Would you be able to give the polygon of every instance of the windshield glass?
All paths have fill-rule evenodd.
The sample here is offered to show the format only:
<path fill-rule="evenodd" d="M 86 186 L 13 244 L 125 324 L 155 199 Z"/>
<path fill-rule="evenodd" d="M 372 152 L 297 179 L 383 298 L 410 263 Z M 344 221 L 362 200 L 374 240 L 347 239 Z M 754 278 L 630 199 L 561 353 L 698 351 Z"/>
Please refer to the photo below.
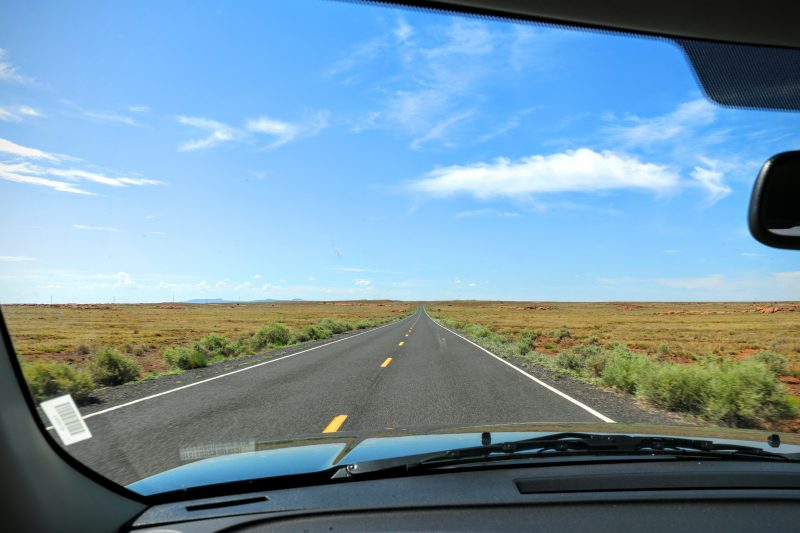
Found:
<path fill-rule="evenodd" d="M 766 158 L 798 147 L 798 114 L 726 108 L 707 100 L 680 48 L 668 40 L 424 11 L 337 2 L 79 3 L 7 2 L 0 23 L 0 302 L 17 356 L 46 431 L 75 458 L 122 486 L 219 456 L 268 451 L 261 475 L 326 468 L 356 439 L 392 437 L 366 457 L 395 456 L 477 444 L 472 437 L 413 441 L 414 433 L 481 433 L 475 426 L 528 425 L 526 437 L 555 429 L 641 432 L 764 441 L 768 431 L 798 432 L 800 424 L 800 272 L 795 254 L 760 246 L 747 232 L 746 213 L 753 180 Z M 220 474 L 196 469 L 171 472 L 185 486 L 214 482 Z"/>

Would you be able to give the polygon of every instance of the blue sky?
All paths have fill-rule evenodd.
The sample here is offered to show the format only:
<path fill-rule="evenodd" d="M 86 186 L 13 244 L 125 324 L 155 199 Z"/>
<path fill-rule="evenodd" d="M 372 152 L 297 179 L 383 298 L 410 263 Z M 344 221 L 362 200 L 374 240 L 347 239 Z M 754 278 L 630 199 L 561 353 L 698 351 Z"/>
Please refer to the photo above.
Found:
<path fill-rule="evenodd" d="M 764 248 L 749 236 L 744 220 L 751 186 L 762 161 L 775 153 L 798 148 L 800 122 L 796 114 L 720 108 L 705 99 L 679 49 L 667 42 L 405 10 L 332 2 L 80 3 L 6 2 L 0 26 L 0 302 L 137 302 L 197 298 L 260 299 L 335 299 L 736 300 L 800 299 L 800 263 L 795 253 Z"/>

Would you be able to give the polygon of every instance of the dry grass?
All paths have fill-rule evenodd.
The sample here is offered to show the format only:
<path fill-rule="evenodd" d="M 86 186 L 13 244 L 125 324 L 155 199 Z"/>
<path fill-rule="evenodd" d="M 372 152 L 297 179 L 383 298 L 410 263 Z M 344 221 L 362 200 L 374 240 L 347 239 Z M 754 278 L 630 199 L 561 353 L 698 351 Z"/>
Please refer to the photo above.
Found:
<path fill-rule="evenodd" d="M 462 301 L 458 302 L 439 302 L 427 305 L 428 310 L 443 317 L 465 323 L 477 323 L 489 326 L 498 334 L 514 335 L 522 329 L 540 330 L 542 335 L 537 342 L 537 350 L 546 353 L 557 353 L 574 345 L 585 343 L 593 335 L 602 343 L 621 342 L 633 350 L 672 359 L 678 362 L 689 362 L 696 358 L 711 355 L 745 358 L 763 349 L 785 355 L 796 370 L 800 370 L 800 303 L 772 302 L 744 303 L 626 303 L 476 302 Z M 574 337 L 557 342 L 555 333 L 565 325 Z M 758 312 L 759 309 L 774 310 L 778 312 Z"/>
<path fill-rule="evenodd" d="M 416 305 L 405 302 L 381 301 L 352 301 L 348 302 L 287 302 L 265 303 L 93 305 L 2 305 L 3 316 L 9 328 L 15 349 L 19 357 L 30 360 L 45 359 L 80 363 L 86 360 L 90 353 L 100 348 L 109 347 L 133 355 L 146 372 L 164 370 L 166 366 L 161 354 L 166 347 L 190 343 L 211 332 L 219 333 L 231 339 L 252 334 L 259 327 L 272 322 L 279 322 L 295 330 L 324 318 L 330 318 L 352 322 L 364 319 L 395 317 L 412 310 Z"/>

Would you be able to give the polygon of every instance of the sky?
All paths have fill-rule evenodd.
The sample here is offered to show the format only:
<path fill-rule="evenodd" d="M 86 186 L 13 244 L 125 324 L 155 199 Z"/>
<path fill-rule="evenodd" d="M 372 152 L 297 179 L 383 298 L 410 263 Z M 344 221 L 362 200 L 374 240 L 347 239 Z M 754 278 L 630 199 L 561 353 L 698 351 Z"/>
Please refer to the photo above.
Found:
<path fill-rule="evenodd" d="M 668 41 L 420 11 L 317 0 L 297 2 L 49 2 L 5 1 L 0 35 L 0 303 L 149 302 L 195 299 L 467 299 L 596 301 L 601 300 L 800 300 L 800 255 L 767 248 L 750 237 L 745 221 L 750 191 L 760 165 L 774 153 L 800 148 L 800 122 L 796 113 L 725 109 L 706 99 L 679 47 Z"/>

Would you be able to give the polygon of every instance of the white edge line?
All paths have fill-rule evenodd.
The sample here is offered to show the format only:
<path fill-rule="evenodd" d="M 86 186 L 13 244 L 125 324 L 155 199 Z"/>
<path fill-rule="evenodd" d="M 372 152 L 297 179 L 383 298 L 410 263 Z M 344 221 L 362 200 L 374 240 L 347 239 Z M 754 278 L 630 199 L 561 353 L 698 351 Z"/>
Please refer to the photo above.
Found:
<path fill-rule="evenodd" d="M 438 321 L 433 319 L 428 315 L 436 325 L 472 344 L 481 350 L 542 386 L 588 412 L 594 416 L 607 423 L 615 423 L 615 421 L 563 392 L 531 375 L 518 367 L 496 355 L 474 342 L 442 325 Z M 428 313 L 423 309 L 426 315 Z"/>
<path fill-rule="evenodd" d="M 333 341 L 274 359 L 255 364 L 233 371 L 168 390 L 105 409 L 82 416 L 83 420 L 96 416 L 162 396 L 208 382 L 252 369 L 268 364 L 276 362 L 340 342 L 396 324 L 401 321 L 393 322 Z M 53 425 L 45 428 L 48 432 L 53 429 Z"/>

